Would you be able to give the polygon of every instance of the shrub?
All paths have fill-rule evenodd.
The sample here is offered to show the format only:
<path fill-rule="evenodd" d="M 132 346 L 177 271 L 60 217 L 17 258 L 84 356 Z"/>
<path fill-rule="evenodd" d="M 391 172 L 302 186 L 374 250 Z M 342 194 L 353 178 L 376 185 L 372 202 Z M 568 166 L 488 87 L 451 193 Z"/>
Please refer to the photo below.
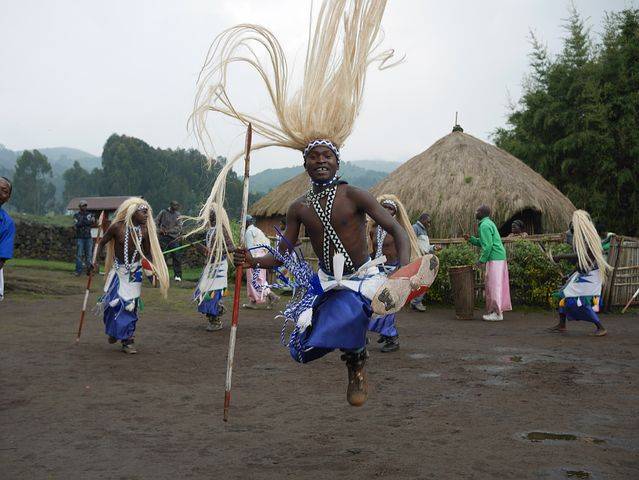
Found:
<path fill-rule="evenodd" d="M 554 306 L 551 295 L 562 284 L 563 270 L 562 266 L 552 263 L 538 244 L 524 240 L 518 240 L 512 245 L 508 262 L 509 271 L 511 296 L 513 304 L 522 305 Z"/>

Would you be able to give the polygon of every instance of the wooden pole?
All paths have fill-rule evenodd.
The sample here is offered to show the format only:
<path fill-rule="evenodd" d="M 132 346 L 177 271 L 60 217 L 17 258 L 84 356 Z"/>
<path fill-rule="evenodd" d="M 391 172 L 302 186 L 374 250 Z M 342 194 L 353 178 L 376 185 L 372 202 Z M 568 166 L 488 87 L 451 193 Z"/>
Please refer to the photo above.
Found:
<path fill-rule="evenodd" d="M 76 344 L 79 343 L 82 331 L 91 286 L 93 275 L 93 266 L 96 262 L 97 250 L 103 232 L 104 216 L 105 213 L 103 209 L 100 215 L 98 222 L 98 231 L 91 261 L 91 266 L 89 269 L 87 283 L 78 328 L 76 339 Z"/>
<path fill-rule="evenodd" d="M 237 328 L 239 319 L 239 304 L 242 285 L 243 267 L 237 266 L 235 272 L 235 286 L 233 302 L 232 319 L 229 339 L 229 343 L 225 384 L 225 394 L 224 403 L 223 420 L 227 423 L 229 416 L 229 412 L 232 382 L 232 373 L 234 362 L 234 358 Z M 252 138 L 252 126 L 249 122 L 246 134 L 244 168 L 243 188 L 240 237 L 240 247 L 244 248 L 244 240 L 246 228 L 246 221 L 248 201 L 249 186 L 250 154 Z"/>

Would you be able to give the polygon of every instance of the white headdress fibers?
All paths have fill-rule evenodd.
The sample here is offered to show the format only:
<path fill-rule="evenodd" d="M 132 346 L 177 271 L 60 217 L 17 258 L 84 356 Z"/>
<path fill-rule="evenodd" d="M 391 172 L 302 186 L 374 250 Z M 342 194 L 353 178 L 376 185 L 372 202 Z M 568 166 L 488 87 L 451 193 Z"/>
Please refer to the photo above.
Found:
<path fill-rule="evenodd" d="M 577 254 L 579 267 L 581 270 L 588 271 L 598 267 L 603 283 L 607 275 L 608 271 L 613 269 L 606 261 L 604 257 L 600 238 L 588 212 L 581 210 L 577 210 L 573 213 L 572 220 L 574 233 L 573 238 L 573 243 L 574 249 Z"/>
<path fill-rule="evenodd" d="M 420 247 L 408 215 L 404 206 L 397 196 L 390 194 L 384 194 L 377 197 L 377 201 L 382 205 L 388 204 L 394 207 L 396 212 L 395 218 L 408 235 L 411 248 L 411 261 L 423 255 L 423 253 Z"/>
<path fill-rule="evenodd" d="M 390 50 L 375 53 L 381 41 L 380 26 L 387 0 L 324 0 L 315 23 L 310 27 L 302 84 L 299 88 L 294 88 L 289 79 L 290 74 L 285 54 L 276 37 L 267 29 L 259 25 L 241 24 L 228 29 L 217 36 L 210 48 L 199 78 L 194 108 L 190 121 L 200 142 L 208 152 L 206 146 L 211 144 L 211 138 L 205 126 L 208 112 L 220 113 L 238 120 L 245 125 L 251 123 L 255 133 L 264 138 L 264 142 L 253 145 L 252 150 L 273 146 L 289 147 L 303 152 L 309 144 L 317 140 L 327 140 L 337 149 L 341 148 L 351 132 L 362 102 L 367 66 L 377 62 L 379 69 L 387 68 L 394 52 Z M 227 91 L 228 67 L 235 63 L 242 63 L 253 68 L 263 82 L 271 102 L 274 118 L 269 119 L 237 110 Z M 223 167 L 200 214 L 200 228 L 204 228 L 213 203 L 220 209 L 224 204 L 226 176 L 241 153 Z M 218 228 L 213 247 L 215 259 L 219 260 L 223 253 L 222 234 Z"/>
<path fill-rule="evenodd" d="M 124 201 L 117 210 L 111 223 L 120 222 L 124 222 L 125 227 L 133 228 L 132 218 L 135 212 L 141 207 L 146 207 L 148 210 L 148 217 L 146 225 L 149 238 L 151 253 L 153 260 L 152 262 L 144 255 L 142 247 L 136 236 L 132 234 L 134 246 L 141 258 L 147 260 L 151 266 L 151 268 L 158 281 L 162 295 L 166 298 L 169 286 L 169 275 L 168 270 L 158 239 L 156 227 L 151 206 L 144 200 L 138 197 L 131 197 Z M 109 272 L 115 259 L 114 240 L 107 244 L 106 252 L 105 271 Z"/>

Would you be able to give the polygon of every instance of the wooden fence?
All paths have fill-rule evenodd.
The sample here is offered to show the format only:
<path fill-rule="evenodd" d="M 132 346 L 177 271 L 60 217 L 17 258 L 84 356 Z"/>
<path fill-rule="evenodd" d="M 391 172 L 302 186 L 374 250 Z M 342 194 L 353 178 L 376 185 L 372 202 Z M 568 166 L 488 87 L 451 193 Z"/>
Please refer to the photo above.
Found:
<path fill-rule="evenodd" d="M 613 307 L 624 306 L 639 287 L 639 238 L 620 236 L 614 236 L 611 241 L 611 246 L 608 261 L 614 269 L 610 277 L 610 281 L 604 286 L 603 295 L 603 302 L 604 308 L 607 312 Z M 634 305 L 639 305 L 639 298 L 633 304 Z"/>

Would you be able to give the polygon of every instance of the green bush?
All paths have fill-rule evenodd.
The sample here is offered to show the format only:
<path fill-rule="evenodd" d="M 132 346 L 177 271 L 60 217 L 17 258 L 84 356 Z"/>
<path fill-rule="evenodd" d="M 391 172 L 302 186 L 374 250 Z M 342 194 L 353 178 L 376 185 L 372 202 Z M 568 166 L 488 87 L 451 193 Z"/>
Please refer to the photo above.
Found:
<path fill-rule="evenodd" d="M 552 263 L 538 244 L 524 240 L 518 240 L 512 246 L 508 263 L 512 304 L 519 305 L 554 306 L 551 294 L 558 289 L 562 282 L 562 266 Z"/>
<path fill-rule="evenodd" d="M 450 267 L 456 266 L 473 265 L 478 261 L 478 256 L 473 247 L 466 243 L 449 246 L 437 253 L 440 263 L 438 275 L 435 281 L 425 296 L 427 302 L 448 303 L 452 303 L 452 298 L 450 281 L 448 273 Z"/>

